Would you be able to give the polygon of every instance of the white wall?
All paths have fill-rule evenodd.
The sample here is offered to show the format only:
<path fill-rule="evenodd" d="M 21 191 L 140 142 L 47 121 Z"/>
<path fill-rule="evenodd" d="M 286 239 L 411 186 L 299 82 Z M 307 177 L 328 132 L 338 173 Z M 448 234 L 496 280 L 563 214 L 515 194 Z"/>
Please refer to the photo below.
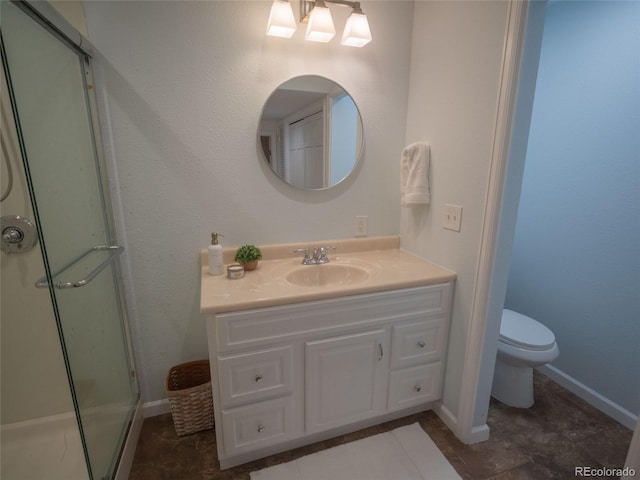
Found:
<path fill-rule="evenodd" d="M 414 19 L 406 142 L 427 141 L 431 146 L 431 202 L 429 206 L 402 210 L 401 223 L 402 246 L 407 249 L 455 271 L 458 275 L 455 294 L 443 402 L 454 415 L 458 412 L 462 371 L 465 355 L 484 214 L 503 53 L 507 20 L 508 2 L 457 1 L 453 2 L 416 2 Z M 463 206 L 461 233 L 442 229 L 442 210 L 446 202 Z"/>
<path fill-rule="evenodd" d="M 502 314 L 504 307 L 510 261 L 514 235 L 531 119 L 546 7 L 546 1 L 537 1 L 529 4 L 521 26 L 522 30 L 521 62 L 517 70 L 517 78 L 512 79 L 518 90 L 513 92 L 515 101 L 510 136 L 505 139 L 508 143 L 508 152 L 505 162 L 504 185 L 497 182 L 494 188 L 503 189 L 498 220 L 499 224 L 495 242 L 495 254 L 491 268 L 491 277 L 481 364 L 478 374 L 473 419 L 473 427 L 485 425 L 488 416 Z"/>
<path fill-rule="evenodd" d="M 95 61 L 108 155 L 112 158 L 116 206 L 121 240 L 126 246 L 126 285 L 143 401 L 164 399 L 164 376 L 171 365 L 207 356 L 204 319 L 199 312 L 199 250 L 207 245 L 212 230 L 224 233 L 223 244 L 288 242 L 352 237 L 355 215 L 368 214 L 370 236 L 399 233 L 399 154 L 405 142 L 413 2 L 398 1 L 367 2 L 366 10 L 375 40 L 361 50 L 340 46 L 338 36 L 328 45 L 305 43 L 302 27 L 290 41 L 264 36 L 271 1 L 172 2 L 85 2 L 89 38 L 100 52 Z M 354 176 L 327 192 L 303 192 L 281 183 L 259 160 L 256 136 L 262 105 L 274 88 L 288 78 L 303 74 L 321 74 L 338 82 L 353 96 L 363 117 L 367 156 Z M 335 23 L 341 28 L 349 10 L 332 5 Z"/>

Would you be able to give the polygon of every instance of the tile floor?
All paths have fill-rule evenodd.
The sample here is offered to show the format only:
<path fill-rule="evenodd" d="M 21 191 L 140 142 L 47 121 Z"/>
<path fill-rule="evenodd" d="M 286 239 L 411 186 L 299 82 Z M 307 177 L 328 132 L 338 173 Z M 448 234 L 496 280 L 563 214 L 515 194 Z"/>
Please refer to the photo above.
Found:
<path fill-rule="evenodd" d="M 129 480 L 249 480 L 249 472 L 292 460 L 323 449 L 397 428 L 418 421 L 464 480 L 563 480 L 574 478 L 574 466 L 607 467 L 623 467 L 632 432 L 598 411 L 547 378 L 535 373 L 536 404 L 528 410 L 514 409 L 492 400 L 487 422 L 491 430 L 490 440 L 474 445 L 465 445 L 458 441 L 437 416 L 431 411 L 418 414 L 259 460 L 220 472 L 217 459 L 215 433 L 211 430 L 182 437 L 175 435 L 170 414 L 149 418 L 144 422 Z"/>

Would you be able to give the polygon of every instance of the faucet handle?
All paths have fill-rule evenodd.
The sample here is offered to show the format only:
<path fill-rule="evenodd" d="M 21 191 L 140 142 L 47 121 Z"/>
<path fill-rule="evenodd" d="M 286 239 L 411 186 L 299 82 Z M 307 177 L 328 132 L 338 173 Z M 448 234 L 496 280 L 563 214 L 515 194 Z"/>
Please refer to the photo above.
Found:
<path fill-rule="evenodd" d="M 334 246 L 325 246 L 323 247 L 319 247 L 318 250 L 319 255 L 318 256 L 317 263 L 328 263 L 329 259 L 327 255 L 328 250 L 334 250 L 337 248 Z"/>
<path fill-rule="evenodd" d="M 309 254 L 309 249 L 307 248 L 300 248 L 292 251 L 294 252 L 292 253 L 304 253 L 304 257 L 302 261 L 302 264 L 307 265 L 314 263 L 313 260 Z"/>

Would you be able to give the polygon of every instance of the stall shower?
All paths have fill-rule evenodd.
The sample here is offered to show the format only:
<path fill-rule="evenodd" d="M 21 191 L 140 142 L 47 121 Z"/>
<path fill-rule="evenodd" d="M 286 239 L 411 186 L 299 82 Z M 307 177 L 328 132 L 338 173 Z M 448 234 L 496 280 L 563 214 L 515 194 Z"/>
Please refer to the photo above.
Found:
<path fill-rule="evenodd" d="M 139 400 L 137 381 L 132 358 L 118 257 L 124 249 L 116 244 L 95 106 L 90 54 L 39 12 L 24 2 L 0 2 L 2 49 L 1 209 L 2 223 L 1 282 L 1 422 L 2 478 L 23 479 L 113 479 Z"/>

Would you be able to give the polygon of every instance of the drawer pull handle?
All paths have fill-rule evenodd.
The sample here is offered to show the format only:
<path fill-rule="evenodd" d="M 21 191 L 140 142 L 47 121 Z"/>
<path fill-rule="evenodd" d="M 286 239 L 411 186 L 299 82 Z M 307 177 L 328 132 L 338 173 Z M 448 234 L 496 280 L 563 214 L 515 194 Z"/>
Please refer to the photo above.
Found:
<path fill-rule="evenodd" d="M 258 433 L 260 433 L 265 430 L 265 428 L 262 424 L 258 425 L 257 429 Z"/>
<path fill-rule="evenodd" d="M 379 349 L 379 353 L 378 358 L 379 361 L 383 359 L 383 354 L 384 356 L 382 344 L 380 342 L 378 345 Z"/>
<path fill-rule="evenodd" d="M 424 341 L 420 340 L 418 343 L 418 345 L 420 348 L 424 348 L 426 344 Z"/>
<path fill-rule="evenodd" d="M 414 389 L 415 389 L 416 392 L 420 392 L 421 390 L 421 386 L 419 385 L 415 385 Z"/>
<path fill-rule="evenodd" d="M 255 383 L 256 382 L 258 383 L 262 381 L 263 377 L 262 375 L 256 375 L 255 379 Z"/>

